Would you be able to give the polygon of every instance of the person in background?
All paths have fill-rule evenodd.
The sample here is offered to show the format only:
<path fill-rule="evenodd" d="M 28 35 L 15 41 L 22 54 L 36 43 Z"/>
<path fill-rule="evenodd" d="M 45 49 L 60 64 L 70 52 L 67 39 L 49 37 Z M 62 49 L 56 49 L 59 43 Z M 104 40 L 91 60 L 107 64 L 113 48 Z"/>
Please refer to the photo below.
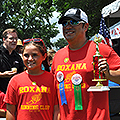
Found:
<path fill-rule="evenodd" d="M 57 23 L 62 24 L 63 30 L 63 34 L 65 38 L 68 42 L 68 45 L 62 49 L 56 52 L 55 57 L 54 55 L 51 71 L 54 74 L 57 88 L 57 93 L 59 101 L 60 110 L 60 114 L 61 120 L 110 120 L 108 95 L 108 91 L 98 92 L 95 91 L 91 92 L 87 91 L 90 86 L 95 86 L 96 82 L 91 80 L 94 78 L 93 69 L 93 55 L 95 54 L 96 50 L 96 45 L 94 41 L 89 41 L 86 37 L 86 33 L 89 27 L 88 18 L 85 12 L 82 10 L 78 8 L 71 8 L 64 13 Z M 103 55 L 103 59 L 99 59 L 99 64 L 98 62 L 99 69 L 104 75 L 106 79 L 111 80 L 117 83 L 120 83 L 120 59 L 116 52 L 110 47 L 109 46 L 102 43 L 99 43 L 99 50 L 101 55 Z M 107 86 L 108 85 L 108 81 L 104 81 L 102 85 Z"/>
<path fill-rule="evenodd" d="M 17 31 L 13 28 L 8 28 L 10 29 L 6 29 L 2 34 L 3 39 L 3 43 L 0 47 L 0 91 L 4 92 L 5 93 L 6 93 L 7 87 L 9 81 L 12 76 L 18 73 L 20 73 L 24 70 L 23 66 L 24 67 L 22 59 L 18 53 L 16 53 L 15 49 L 17 45 L 18 35 L 17 36 Z"/>
<path fill-rule="evenodd" d="M 48 51 L 48 59 L 50 66 L 50 70 L 51 68 L 52 63 L 55 53 L 57 52 L 55 50 L 51 49 Z"/>
<path fill-rule="evenodd" d="M 35 39 L 25 39 L 23 42 L 24 47 L 22 52 L 24 65 L 26 66 L 27 70 L 17 75 L 13 76 L 9 83 L 6 95 L 4 100 L 7 104 L 7 110 L 6 119 L 9 120 L 15 120 L 15 118 L 18 120 L 23 120 L 21 119 L 28 120 L 53 120 L 53 116 L 54 118 L 54 120 L 57 120 L 57 114 L 59 110 L 58 108 L 58 104 L 55 87 L 54 78 L 53 74 L 49 72 L 48 67 L 49 69 L 49 66 L 46 59 L 47 55 L 47 53 L 45 45 L 42 39 L 38 38 L 33 38 Z M 45 70 L 43 70 L 41 69 L 41 65 L 44 61 Z"/>
<path fill-rule="evenodd" d="M 18 39 L 17 41 L 17 45 L 15 50 L 22 58 L 22 49 L 23 47 L 22 40 Z"/>
<path fill-rule="evenodd" d="M 5 118 L 6 116 L 6 105 L 4 101 L 3 102 L 5 95 L 4 93 L 0 91 L 0 118 Z"/>

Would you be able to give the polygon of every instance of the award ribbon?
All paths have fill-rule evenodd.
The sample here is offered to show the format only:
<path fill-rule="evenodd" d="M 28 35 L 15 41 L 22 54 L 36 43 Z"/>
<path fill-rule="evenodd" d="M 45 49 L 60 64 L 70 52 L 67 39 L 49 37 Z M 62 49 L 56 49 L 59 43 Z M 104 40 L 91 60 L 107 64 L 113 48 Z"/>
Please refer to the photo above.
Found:
<path fill-rule="evenodd" d="M 74 89 L 75 103 L 75 110 L 83 110 L 82 101 L 81 88 L 81 84 L 79 85 L 74 85 Z"/>
<path fill-rule="evenodd" d="M 65 94 L 64 85 L 64 81 L 62 81 L 62 83 L 61 81 L 59 85 L 60 95 L 61 101 L 61 105 L 66 104 L 67 104 L 67 102 Z"/>
<path fill-rule="evenodd" d="M 57 79 L 59 83 L 59 88 L 61 101 L 61 105 L 66 104 L 67 104 L 66 95 L 65 95 L 64 82 L 64 74 L 60 71 L 59 71 L 56 76 Z"/>
<path fill-rule="evenodd" d="M 82 78 L 80 74 L 74 74 L 72 77 L 72 82 L 74 85 L 74 90 L 75 104 L 75 110 L 83 110 L 82 101 L 82 97 L 81 88 L 81 84 L 80 83 L 82 82 Z"/>

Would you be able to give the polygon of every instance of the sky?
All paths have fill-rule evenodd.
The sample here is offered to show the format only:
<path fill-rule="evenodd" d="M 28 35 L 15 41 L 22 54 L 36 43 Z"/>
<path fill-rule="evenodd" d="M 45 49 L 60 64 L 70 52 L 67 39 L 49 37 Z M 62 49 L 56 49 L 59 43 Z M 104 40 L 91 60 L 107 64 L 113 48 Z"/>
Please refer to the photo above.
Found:
<path fill-rule="evenodd" d="M 59 38 L 63 38 L 62 27 L 63 26 L 58 24 L 58 20 L 57 15 L 58 17 L 60 13 L 59 13 L 55 11 L 54 13 L 53 11 L 53 16 L 54 16 L 50 21 L 51 23 L 56 22 L 57 22 L 56 26 L 57 26 L 60 33 L 55 37 L 53 39 L 52 37 L 50 41 L 52 42 L 52 43 L 57 41 Z"/>

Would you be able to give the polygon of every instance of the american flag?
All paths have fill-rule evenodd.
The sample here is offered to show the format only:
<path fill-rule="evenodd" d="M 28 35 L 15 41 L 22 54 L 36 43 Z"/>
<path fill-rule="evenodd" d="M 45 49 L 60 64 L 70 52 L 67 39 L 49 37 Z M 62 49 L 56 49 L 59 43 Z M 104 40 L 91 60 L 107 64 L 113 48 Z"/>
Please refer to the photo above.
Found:
<path fill-rule="evenodd" d="M 105 23 L 105 21 L 103 17 L 103 14 L 101 18 L 100 25 L 99 34 L 101 34 L 105 39 L 101 41 L 104 43 L 110 46 L 111 47 L 112 47 L 112 43 L 109 31 Z"/>

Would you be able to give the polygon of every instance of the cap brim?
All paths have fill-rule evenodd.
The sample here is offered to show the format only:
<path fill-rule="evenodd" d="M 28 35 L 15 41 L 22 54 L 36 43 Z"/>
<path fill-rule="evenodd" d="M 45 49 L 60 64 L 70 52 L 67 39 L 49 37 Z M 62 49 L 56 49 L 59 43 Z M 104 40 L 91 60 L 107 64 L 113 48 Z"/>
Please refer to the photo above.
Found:
<path fill-rule="evenodd" d="M 63 16 L 59 19 L 58 24 L 62 24 L 64 20 L 67 20 L 72 19 L 78 21 L 80 21 L 80 19 L 72 15 L 68 15 L 70 16 Z"/>

